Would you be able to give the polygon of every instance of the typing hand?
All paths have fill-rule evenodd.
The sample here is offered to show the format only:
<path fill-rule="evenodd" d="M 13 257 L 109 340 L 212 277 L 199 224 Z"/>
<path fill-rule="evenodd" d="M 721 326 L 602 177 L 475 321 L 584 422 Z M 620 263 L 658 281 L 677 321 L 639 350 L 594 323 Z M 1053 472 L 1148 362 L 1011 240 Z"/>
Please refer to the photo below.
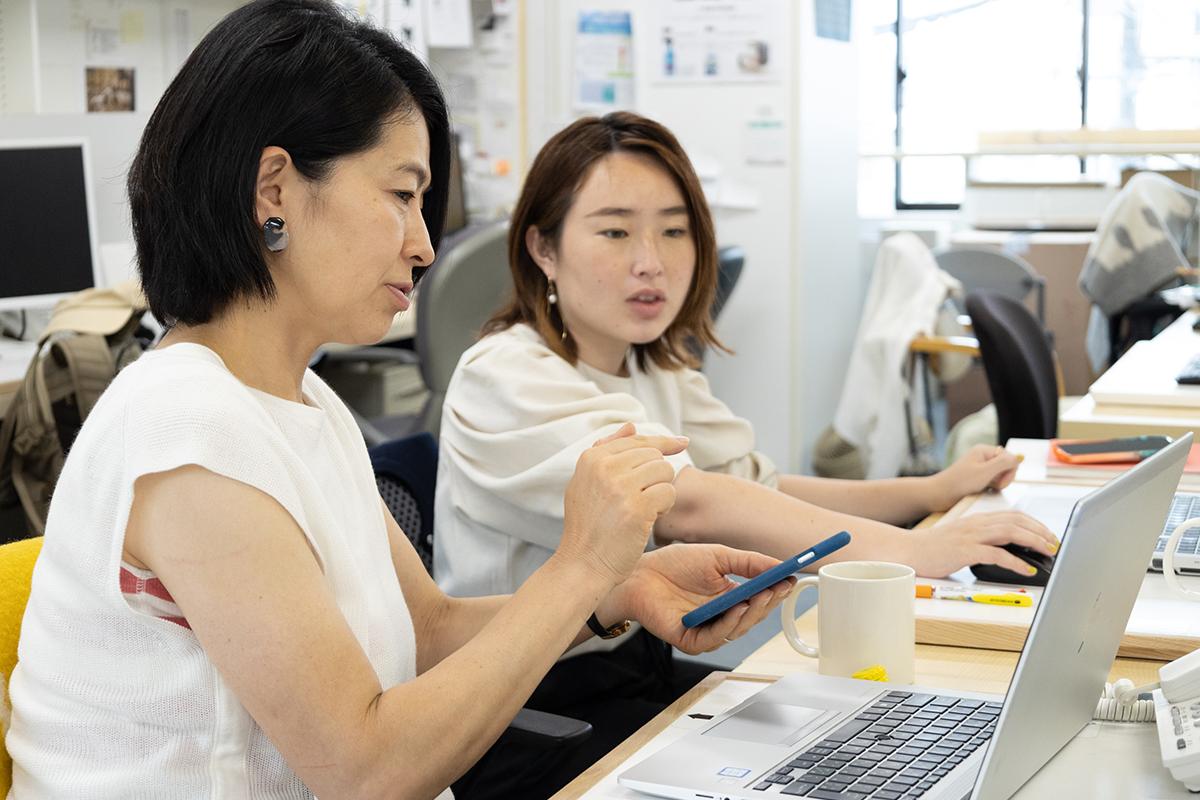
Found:
<path fill-rule="evenodd" d="M 607 596 L 595 613 L 603 625 L 610 626 L 624 619 L 637 620 L 654 635 L 689 654 L 711 651 L 741 636 L 769 613 L 790 593 L 795 581 L 788 578 L 734 606 L 712 621 L 691 629 L 684 628 L 680 619 L 688 612 L 737 586 L 727 575 L 733 574 L 752 577 L 778 564 L 779 560 L 760 554 L 717 545 L 673 544 L 643 555 L 629 577 Z"/>

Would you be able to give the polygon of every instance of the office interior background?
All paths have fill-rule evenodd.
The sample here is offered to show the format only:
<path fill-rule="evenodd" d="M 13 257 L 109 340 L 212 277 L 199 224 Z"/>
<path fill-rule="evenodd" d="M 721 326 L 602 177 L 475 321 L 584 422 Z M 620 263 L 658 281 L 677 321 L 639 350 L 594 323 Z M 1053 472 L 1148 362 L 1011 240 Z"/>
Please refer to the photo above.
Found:
<path fill-rule="evenodd" d="M 467 218 L 476 222 L 503 215 L 516 200 L 522 174 L 546 138 L 577 117 L 623 106 L 660 120 L 676 133 L 697 167 L 715 216 L 719 243 L 745 248 L 745 270 L 719 321 L 718 334 L 737 355 L 709 355 L 704 366 L 715 394 L 755 425 L 759 447 L 786 471 L 810 473 L 813 445 L 834 416 L 879 241 L 897 230 L 913 230 L 931 245 L 986 241 L 1027 256 L 1047 278 L 1047 326 L 1055 330 L 1068 394 L 1082 394 L 1093 377 L 1082 356 L 1088 306 L 1073 285 L 1095 225 L 1129 169 L 1160 169 L 1195 187 L 1200 163 L 1200 6 L 1193 0 L 736 0 L 710 4 L 665 0 L 348 0 L 344 4 L 413 42 L 444 82 L 459 137 Z M 101 283 L 131 276 L 132 251 L 123 177 L 144 125 L 172 74 L 211 25 L 238 4 L 227 0 L 0 0 L 0 146 L 18 139 L 87 138 Z M 758 38 L 756 76 L 740 81 L 712 71 L 685 80 L 681 53 L 672 52 L 670 26 L 695 23 L 708 5 L 711 23 L 747 24 Z M 617 92 L 591 103 L 579 89 L 588 56 L 584 18 L 601 12 L 626 18 L 628 46 Z M 986 401 L 986 386 L 978 374 L 959 407 L 969 411 Z M 1161 143 L 1179 143 L 1184 153 L 1141 155 Z M 0 251 L 0 270 L 21 269 Z"/>

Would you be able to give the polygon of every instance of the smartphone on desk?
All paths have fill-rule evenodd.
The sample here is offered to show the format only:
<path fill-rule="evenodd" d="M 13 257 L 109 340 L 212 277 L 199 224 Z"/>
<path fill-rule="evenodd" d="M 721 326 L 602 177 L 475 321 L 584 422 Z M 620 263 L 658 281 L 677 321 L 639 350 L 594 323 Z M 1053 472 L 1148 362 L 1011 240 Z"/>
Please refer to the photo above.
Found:
<path fill-rule="evenodd" d="M 1148 457 L 1174 441 L 1171 437 L 1158 435 L 1128 437 L 1098 440 L 1054 440 L 1051 445 L 1054 453 L 1060 460 L 1072 464 L 1113 463 L 1136 462 Z"/>
<path fill-rule="evenodd" d="M 782 562 L 778 565 L 745 582 L 681 617 L 684 627 L 693 628 L 713 618 L 739 603 L 783 580 L 809 564 L 817 561 L 850 543 L 851 537 L 847 531 L 842 531 L 826 539 L 801 553 Z"/>

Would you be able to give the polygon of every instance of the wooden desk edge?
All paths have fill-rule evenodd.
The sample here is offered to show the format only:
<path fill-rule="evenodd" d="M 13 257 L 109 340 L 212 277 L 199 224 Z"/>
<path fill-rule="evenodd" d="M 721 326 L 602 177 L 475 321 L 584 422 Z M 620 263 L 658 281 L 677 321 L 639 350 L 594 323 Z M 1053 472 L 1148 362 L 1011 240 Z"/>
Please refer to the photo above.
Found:
<path fill-rule="evenodd" d="M 743 673 L 713 672 L 684 695 L 661 712 L 624 742 L 599 760 L 553 796 L 550 800 L 575 800 L 583 795 L 656 736 L 667 728 L 689 708 L 726 680 L 739 680 L 766 683 L 774 683 L 779 677 Z"/>

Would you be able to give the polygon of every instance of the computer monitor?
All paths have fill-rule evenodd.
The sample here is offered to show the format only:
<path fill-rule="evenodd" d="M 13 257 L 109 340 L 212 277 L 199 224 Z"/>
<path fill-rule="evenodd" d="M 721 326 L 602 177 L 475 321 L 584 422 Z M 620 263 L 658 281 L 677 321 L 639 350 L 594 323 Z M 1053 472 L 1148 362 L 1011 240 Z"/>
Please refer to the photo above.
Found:
<path fill-rule="evenodd" d="M 49 139 L 41 140 L 0 140 L 0 310 L 48 306 L 64 296 L 99 284 L 99 255 L 87 144 L 83 139 Z"/>

